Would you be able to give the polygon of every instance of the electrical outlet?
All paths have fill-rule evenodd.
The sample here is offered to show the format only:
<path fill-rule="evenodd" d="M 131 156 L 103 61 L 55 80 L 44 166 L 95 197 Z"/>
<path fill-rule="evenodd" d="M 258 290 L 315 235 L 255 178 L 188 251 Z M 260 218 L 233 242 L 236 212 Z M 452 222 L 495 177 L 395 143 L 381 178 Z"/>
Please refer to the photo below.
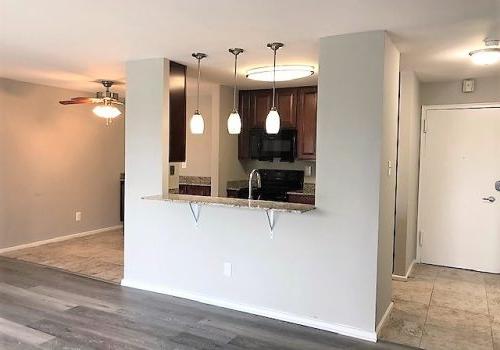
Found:
<path fill-rule="evenodd" d="M 231 277 L 232 273 L 232 264 L 228 262 L 225 262 L 224 265 L 224 275 L 227 277 Z"/>
<path fill-rule="evenodd" d="M 181 163 L 181 168 L 183 169 L 187 168 L 187 161 Z"/>
<path fill-rule="evenodd" d="M 81 222 L 81 214 L 83 214 L 79 211 L 78 210 L 75 214 L 75 221 L 79 222 L 80 220 Z"/>

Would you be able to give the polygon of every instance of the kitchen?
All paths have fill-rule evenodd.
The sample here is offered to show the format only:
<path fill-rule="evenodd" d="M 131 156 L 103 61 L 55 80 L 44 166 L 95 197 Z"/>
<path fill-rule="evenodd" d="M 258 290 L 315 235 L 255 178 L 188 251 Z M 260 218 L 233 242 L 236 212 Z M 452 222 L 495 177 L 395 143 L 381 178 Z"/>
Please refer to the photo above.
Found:
<path fill-rule="evenodd" d="M 177 133 L 172 130 L 172 121 L 170 135 L 185 135 L 185 140 L 180 137 L 170 144 L 170 193 L 204 196 L 242 198 L 309 204 L 315 203 L 316 128 L 317 78 L 314 66 L 276 66 L 276 75 L 275 104 L 281 123 L 278 133 L 266 133 L 266 117 L 273 106 L 273 66 L 267 67 L 267 75 L 260 73 L 252 75 L 252 68 L 246 70 L 246 77 L 239 88 L 236 78 L 234 87 L 222 86 L 201 78 L 198 98 L 197 71 L 187 69 L 184 89 L 178 91 L 185 94 L 186 108 L 176 107 L 173 95 L 175 89 L 171 89 L 171 118 L 176 118 L 175 128 L 180 129 Z M 204 133 L 194 133 L 186 124 L 194 111 L 199 109 L 203 115 Z M 226 127 L 227 116 L 236 109 L 241 119 L 241 132 L 237 135 L 229 133 Z M 174 156 L 172 149 L 182 150 Z M 179 112 L 178 116 L 172 112 L 175 107 Z M 184 112 L 183 127 L 181 117 Z M 249 198 L 250 186 L 252 194 Z"/>

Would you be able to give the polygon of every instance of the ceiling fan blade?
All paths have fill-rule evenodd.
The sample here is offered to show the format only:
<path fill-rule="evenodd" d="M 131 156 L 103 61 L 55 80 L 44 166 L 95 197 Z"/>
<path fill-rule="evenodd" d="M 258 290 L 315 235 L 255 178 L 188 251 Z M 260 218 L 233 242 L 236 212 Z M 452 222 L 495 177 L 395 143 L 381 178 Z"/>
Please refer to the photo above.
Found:
<path fill-rule="evenodd" d="M 75 104 L 89 104 L 102 103 L 103 101 L 103 99 L 87 97 L 77 97 L 73 98 L 71 100 L 59 101 L 59 103 L 64 105 Z"/>
<path fill-rule="evenodd" d="M 111 99 L 111 104 L 120 105 L 124 105 L 124 102 L 123 102 L 119 100 L 113 99 L 112 101 Z"/>

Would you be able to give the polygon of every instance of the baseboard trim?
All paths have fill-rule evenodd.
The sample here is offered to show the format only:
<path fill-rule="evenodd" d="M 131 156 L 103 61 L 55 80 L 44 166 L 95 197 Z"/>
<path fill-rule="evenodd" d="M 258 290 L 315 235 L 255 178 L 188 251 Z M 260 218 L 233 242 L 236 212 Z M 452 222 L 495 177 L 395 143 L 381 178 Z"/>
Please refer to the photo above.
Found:
<path fill-rule="evenodd" d="M 392 275 L 392 280 L 398 281 L 402 281 L 406 282 L 408 279 L 415 265 L 417 260 L 415 258 L 410 265 L 407 272 L 406 272 L 405 276 L 403 276 L 395 274 Z"/>
<path fill-rule="evenodd" d="M 184 291 L 167 288 L 144 283 L 128 279 L 124 279 L 120 282 L 122 286 L 178 297 L 216 306 L 243 312 L 301 325 L 336 333 L 343 335 L 373 342 L 377 342 L 377 336 L 376 332 L 372 332 L 341 324 L 335 324 L 315 319 L 308 318 L 257 306 L 252 306 L 214 298 Z"/>
<path fill-rule="evenodd" d="M 382 328 L 389 317 L 390 314 L 394 306 L 394 302 L 391 302 L 387 308 L 384 314 L 379 322 L 376 327 L 376 334 L 378 338 L 378 336 Z"/>
<path fill-rule="evenodd" d="M 47 244 L 59 242 L 75 238 L 87 236 L 109 231 L 115 230 L 123 228 L 123 224 L 114 226 L 87 231 L 68 235 L 62 236 L 57 237 L 45 240 L 28 243 L 10 247 L 6 248 L 0 249 L 0 255 L 5 253 L 23 249 L 30 248 Z"/>

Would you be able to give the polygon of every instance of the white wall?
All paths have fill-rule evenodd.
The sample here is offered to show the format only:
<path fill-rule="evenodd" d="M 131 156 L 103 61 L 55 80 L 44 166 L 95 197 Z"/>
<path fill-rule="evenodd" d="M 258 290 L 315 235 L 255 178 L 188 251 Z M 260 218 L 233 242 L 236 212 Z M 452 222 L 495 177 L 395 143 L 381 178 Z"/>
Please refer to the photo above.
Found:
<path fill-rule="evenodd" d="M 421 99 L 422 105 L 460 104 L 469 103 L 477 103 L 500 102 L 500 76 L 495 77 L 477 78 L 475 86 L 475 91 L 471 93 L 462 93 L 462 81 L 437 82 L 431 83 L 421 83 L 420 87 L 421 93 Z"/>
<path fill-rule="evenodd" d="M 84 92 L 57 88 L 0 78 L 0 249 L 82 232 L 119 225 L 120 174 L 124 169 L 124 115 L 120 117 L 107 127 L 104 120 L 95 116 L 90 105 L 60 105 L 58 101 L 77 96 L 88 96 Z M 82 212 L 82 221 L 75 222 L 75 211 Z"/>
<path fill-rule="evenodd" d="M 378 260 L 381 171 L 384 100 L 386 37 L 382 31 L 323 38 L 320 42 L 320 71 L 318 105 L 317 209 L 307 214 L 279 214 L 274 239 L 270 239 L 264 211 L 204 206 L 201 210 L 199 226 L 195 227 L 188 204 L 141 200 L 140 196 L 162 192 L 161 144 L 167 134 L 158 132 L 164 122 L 163 103 L 156 98 L 162 94 L 162 69 L 158 68 L 156 60 L 127 63 L 128 93 L 126 137 L 127 176 L 130 180 L 127 185 L 125 239 L 125 285 L 177 295 L 263 314 L 368 339 L 375 339 L 377 287 L 386 292 L 387 286 L 377 285 L 377 280 L 385 283 L 387 277 L 377 278 Z M 233 274 L 229 279 L 223 275 L 223 262 L 232 262 Z"/>
<path fill-rule="evenodd" d="M 401 71 L 400 94 L 399 137 L 397 193 L 395 250 L 394 263 L 394 275 L 405 276 L 416 255 L 417 227 L 418 192 L 419 157 L 420 147 L 420 131 L 421 109 L 419 91 L 419 82 L 415 73 L 411 71 Z"/>

